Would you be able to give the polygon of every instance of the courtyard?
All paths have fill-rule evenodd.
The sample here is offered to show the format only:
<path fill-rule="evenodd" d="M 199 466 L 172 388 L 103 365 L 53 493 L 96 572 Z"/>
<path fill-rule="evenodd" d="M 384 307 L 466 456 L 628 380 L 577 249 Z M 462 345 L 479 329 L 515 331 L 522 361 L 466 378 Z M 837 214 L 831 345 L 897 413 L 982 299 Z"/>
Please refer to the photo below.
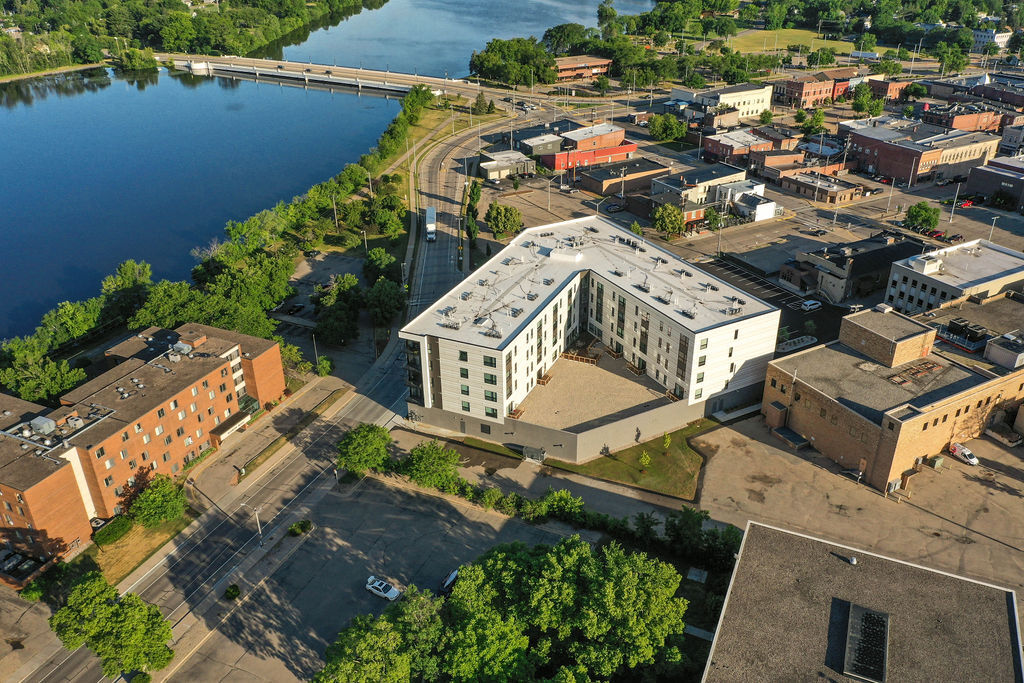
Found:
<path fill-rule="evenodd" d="M 535 386 L 518 408 L 523 411 L 521 419 L 542 426 L 576 432 L 583 431 L 670 403 L 664 388 L 645 375 L 637 375 L 628 369 L 625 360 L 612 357 L 603 349 L 595 365 L 562 358 L 558 359 L 548 373 L 550 380 L 547 384 Z M 600 400 L 592 400 L 596 395 L 600 391 Z"/>

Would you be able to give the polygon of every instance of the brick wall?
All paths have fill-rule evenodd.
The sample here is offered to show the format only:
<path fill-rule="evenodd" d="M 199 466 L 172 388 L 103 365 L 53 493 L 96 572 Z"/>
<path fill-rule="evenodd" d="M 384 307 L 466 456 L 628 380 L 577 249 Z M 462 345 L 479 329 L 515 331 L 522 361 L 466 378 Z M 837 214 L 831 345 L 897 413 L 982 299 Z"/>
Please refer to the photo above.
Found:
<path fill-rule="evenodd" d="M 284 393 L 286 387 L 279 346 L 275 345 L 262 354 L 247 359 L 244 354 L 241 359 L 244 379 L 247 393 L 256 398 L 261 406 L 280 399 Z M 243 355 L 246 350 L 242 347 Z"/>
<path fill-rule="evenodd" d="M 841 319 L 839 341 L 852 349 L 867 356 L 888 367 L 893 367 L 928 355 L 932 348 L 935 337 L 935 330 L 923 331 L 918 335 L 896 342 L 859 324 L 857 313 Z M 892 312 L 885 315 L 897 315 Z"/>
<path fill-rule="evenodd" d="M 78 491 L 71 465 L 65 465 L 25 491 L 19 491 L 8 486 L 0 485 L 0 518 L 4 518 L 0 530 L 0 543 L 6 543 L 33 556 L 44 558 L 54 555 L 74 554 L 76 550 L 90 542 L 91 529 L 84 505 Z"/>

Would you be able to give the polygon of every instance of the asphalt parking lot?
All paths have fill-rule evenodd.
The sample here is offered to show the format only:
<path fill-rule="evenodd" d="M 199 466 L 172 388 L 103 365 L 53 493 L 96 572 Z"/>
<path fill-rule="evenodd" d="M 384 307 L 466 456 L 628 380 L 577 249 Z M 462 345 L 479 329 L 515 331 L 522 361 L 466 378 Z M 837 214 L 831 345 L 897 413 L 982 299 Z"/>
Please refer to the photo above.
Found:
<path fill-rule="evenodd" d="M 318 525 L 303 545 L 231 616 L 171 678 L 176 681 L 308 681 L 322 666 L 325 649 L 353 616 L 363 613 L 381 613 L 388 602 L 367 592 L 363 585 L 370 574 L 383 577 L 403 588 L 412 584 L 435 591 L 443 577 L 453 568 L 470 561 L 495 544 L 521 541 L 530 544 L 558 542 L 560 535 L 488 511 L 414 490 L 389 486 L 374 479 L 365 479 L 352 489 L 330 491 L 317 506 L 311 518 Z"/>

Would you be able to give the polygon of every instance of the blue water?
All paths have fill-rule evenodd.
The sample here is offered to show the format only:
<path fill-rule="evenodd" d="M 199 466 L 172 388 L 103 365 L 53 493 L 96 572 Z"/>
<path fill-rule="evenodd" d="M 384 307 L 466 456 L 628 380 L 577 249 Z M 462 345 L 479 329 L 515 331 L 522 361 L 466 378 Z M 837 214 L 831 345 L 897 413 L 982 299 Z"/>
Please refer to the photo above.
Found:
<path fill-rule="evenodd" d="M 102 278 L 126 258 L 149 261 L 157 278 L 185 279 L 195 262 L 189 251 L 222 235 L 226 220 L 240 219 L 292 197 L 336 173 L 369 149 L 399 109 L 395 100 L 222 79 L 196 78 L 159 72 L 137 81 L 102 71 L 29 80 L 0 87 L 0 338 L 31 332 L 42 314 L 60 302 L 96 296 Z M 599 0 L 532 0 L 473 2 L 466 0 L 391 0 L 381 10 L 365 11 L 333 27 L 314 31 L 299 45 L 282 48 L 289 59 L 372 67 L 439 75 L 465 75 L 472 50 L 482 49 L 490 38 L 541 34 L 550 25 L 572 21 L 593 26 Z M 615 4 L 621 14 L 651 8 L 651 0 L 621 0 Z"/>

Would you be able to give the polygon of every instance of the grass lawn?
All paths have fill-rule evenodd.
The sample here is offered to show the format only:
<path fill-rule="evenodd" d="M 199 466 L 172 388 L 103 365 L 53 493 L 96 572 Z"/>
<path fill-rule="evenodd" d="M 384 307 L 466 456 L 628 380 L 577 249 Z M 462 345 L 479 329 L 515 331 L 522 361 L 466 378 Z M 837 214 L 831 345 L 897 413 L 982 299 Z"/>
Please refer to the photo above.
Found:
<path fill-rule="evenodd" d="M 698 474 L 703 463 L 702 457 L 690 448 L 685 439 L 713 428 L 717 423 L 711 420 L 702 418 L 671 434 L 671 444 L 666 456 L 664 452 L 662 437 L 637 445 L 581 465 L 570 464 L 549 459 L 546 464 L 577 473 L 618 482 L 690 500 L 695 497 Z M 645 471 L 640 467 L 639 460 L 641 453 L 646 450 L 651 460 Z"/>
<path fill-rule="evenodd" d="M 523 455 L 500 444 L 494 443 L 471 437 L 467 437 L 462 441 L 466 446 L 480 450 L 518 459 L 522 459 Z"/>
<path fill-rule="evenodd" d="M 80 557 L 90 559 L 96 563 L 110 583 L 116 585 L 190 524 L 194 517 L 187 512 L 184 516 L 149 529 L 137 524 L 124 536 L 115 543 L 101 547 L 95 544 L 86 549 Z"/>
<path fill-rule="evenodd" d="M 818 34 L 810 29 L 781 29 L 777 31 L 768 31 L 760 30 L 732 37 L 728 44 L 733 50 L 742 53 L 755 53 L 774 50 L 776 46 L 783 51 L 788 44 L 801 44 L 810 46 L 813 38 L 815 50 L 821 47 L 831 47 L 838 53 L 843 52 L 848 53 L 855 48 L 853 43 L 837 40 L 830 40 L 824 41 L 818 38 Z"/>

